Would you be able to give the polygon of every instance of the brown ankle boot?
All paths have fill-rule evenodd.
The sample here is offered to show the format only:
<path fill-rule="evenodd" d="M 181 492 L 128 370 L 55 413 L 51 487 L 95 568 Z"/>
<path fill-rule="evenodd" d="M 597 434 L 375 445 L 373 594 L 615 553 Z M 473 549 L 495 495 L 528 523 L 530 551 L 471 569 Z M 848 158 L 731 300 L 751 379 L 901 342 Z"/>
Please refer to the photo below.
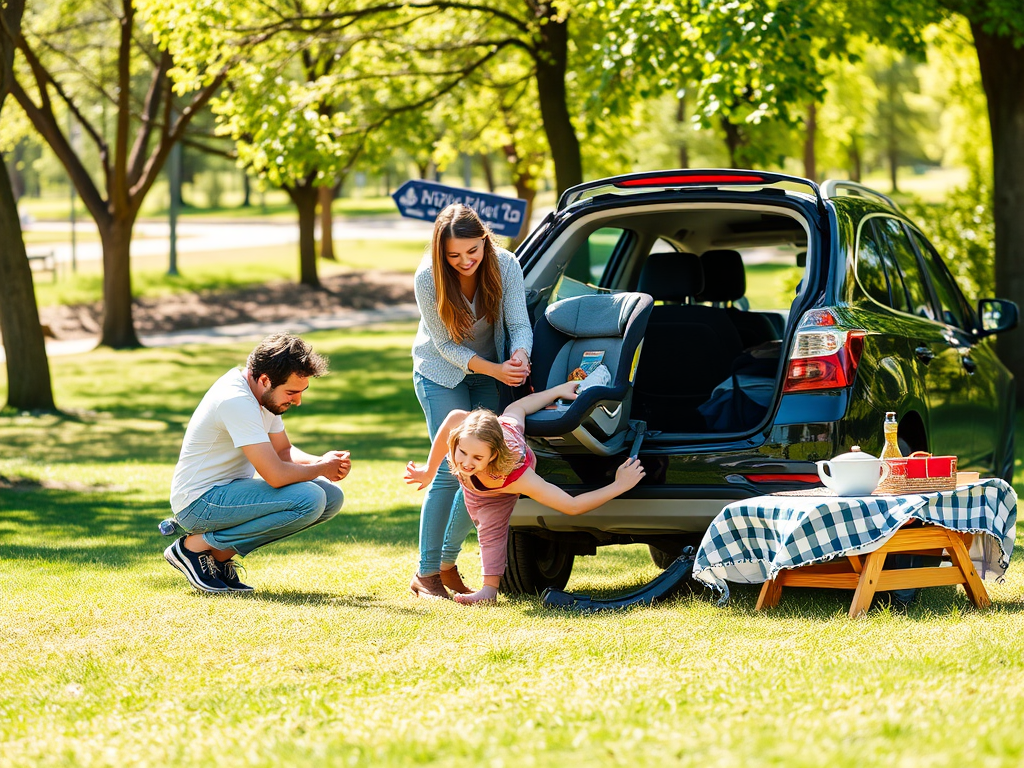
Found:
<path fill-rule="evenodd" d="M 440 578 L 442 583 L 445 587 L 453 592 L 460 594 L 469 594 L 474 591 L 465 585 L 456 565 L 449 569 L 442 569 L 440 572 Z"/>
<path fill-rule="evenodd" d="M 421 576 L 417 573 L 412 580 L 410 587 L 413 594 L 418 597 L 447 599 L 451 599 L 451 597 L 445 588 L 439 574 L 434 574 L 426 576 Z"/>

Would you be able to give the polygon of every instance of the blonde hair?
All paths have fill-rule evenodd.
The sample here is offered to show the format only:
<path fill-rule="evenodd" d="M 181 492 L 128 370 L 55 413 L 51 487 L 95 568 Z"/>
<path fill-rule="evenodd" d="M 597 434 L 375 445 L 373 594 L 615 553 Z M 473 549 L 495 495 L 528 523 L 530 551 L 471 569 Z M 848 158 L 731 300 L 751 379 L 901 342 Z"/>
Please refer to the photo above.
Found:
<path fill-rule="evenodd" d="M 478 269 L 477 304 L 483 318 L 492 324 L 497 322 L 502 296 L 501 275 L 492 233 L 473 209 L 460 203 L 454 203 L 443 209 L 436 219 L 431 242 L 431 256 L 434 282 L 440 319 L 454 342 L 460 344 L 470 333 L 475 320 L 469 306 L 462 298 L 458 275 L 453 267 L 447 261 L 446 252 L 449 239 L 483 239 L 483 255 Z"/>
<path fill-rule="evenodd" d="M 447 440 L 449 465 L 451 473 L 457 476 L 463 475 L 455 459 L 455 451 L 463 437 L 470 436 L 483 441 L 494 455 L 486 470 L 497 476 L 506 476 L 520 464 L 522 457 L 513 452 L 506 443 L 504 433 L 496 415 L 492 411 L 481 407 L 470 412 L 461 424 L 452 429 Z"/>

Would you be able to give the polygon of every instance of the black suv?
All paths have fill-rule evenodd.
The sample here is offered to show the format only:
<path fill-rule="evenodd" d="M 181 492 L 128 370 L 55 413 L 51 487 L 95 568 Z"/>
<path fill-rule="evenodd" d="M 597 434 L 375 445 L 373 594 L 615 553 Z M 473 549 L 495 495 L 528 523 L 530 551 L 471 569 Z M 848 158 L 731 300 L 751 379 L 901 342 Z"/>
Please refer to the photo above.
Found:
<path fill-rule="evenodd" d="M 534 387 L 562 382 L 584 354 L 609 357 L 613 379 L 607 387 L 593 387 L 580 401 L 530 419 L 526 427 L 542 476 L 573 494 L 608 483 L 625 455 L 638 452 L 648 475 L 634 490 L 583 516 L 565 516 L 523 497 L 512 515 L 506 590 L 530 593 L 566 584 L 576 555 L 594 554 L 601 544 L 648 543 L 654 561 L 664 568 L 687 544 L 695 544 L 724 505 L 736 499 L 819 484 L 815 463 L 858 446 L 877 455 L 881 449 L 885 411 L 897 412 L 901 450 L 958 455 L 959 468 L 1010 479 L 1013 473 L 1015 380 L 995 355 L 993 335 L 1016 326 L 1019 311 L 1014 303 L 990 298 L 969 305 L 936 250 L 890 198 L 858 184 L 842 181 L 814 182 L 776 173 L 739 170 L 677 170 L 619 176 L 582 184 L 563 193 L 555 209 L 518 249 L 535 323 Z M 604 334 L 623 338 L 588 338 L 591 316 Z"/>

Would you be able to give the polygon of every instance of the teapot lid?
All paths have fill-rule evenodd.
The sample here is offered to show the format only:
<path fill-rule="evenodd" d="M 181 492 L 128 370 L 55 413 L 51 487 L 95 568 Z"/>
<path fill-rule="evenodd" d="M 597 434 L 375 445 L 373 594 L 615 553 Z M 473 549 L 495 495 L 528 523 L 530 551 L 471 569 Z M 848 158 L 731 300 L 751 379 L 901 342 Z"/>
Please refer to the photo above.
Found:
<path fill-rule="evenodd" d="M 860 446 L 854 444 L 849 452 L 840 455 L 832 459 L 831 462 L 842 461 L 854 462 L 865 461 L 878 461 L 878 458 L 861 450 Z"/>

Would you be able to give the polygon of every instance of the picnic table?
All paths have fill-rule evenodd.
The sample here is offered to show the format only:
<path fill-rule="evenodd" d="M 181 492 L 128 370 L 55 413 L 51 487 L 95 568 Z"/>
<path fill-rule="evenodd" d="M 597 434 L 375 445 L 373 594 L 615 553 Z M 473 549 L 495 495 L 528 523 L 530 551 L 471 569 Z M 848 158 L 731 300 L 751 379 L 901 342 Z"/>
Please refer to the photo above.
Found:
<path fill-rule="evenodd" d="M 963 583 L 969 598 L 980 608 L 990 603 L 982 580 L 1002 581 L 1014 547 L 1017 497 L 1012 487 L 1001 479 L 985 479 L 946 491 L 910 494 L 840 497 L 825 488 L 750 498 L 728 504 L 711 524 L 696 555 L 693 576 L 723 593 L 723 602 L 729 598 L 727 583 L 764 583 L 756 608 L 765 609 L 778 604 L 783 586 L 808 586 L 856 590 L 849 613 L 852 618 L 866 611 L 876 591 Z M 939 555 L 945 552 L 949 561 L 941 566 L 884 569 L 886 554 L 907 553 Z"/>

